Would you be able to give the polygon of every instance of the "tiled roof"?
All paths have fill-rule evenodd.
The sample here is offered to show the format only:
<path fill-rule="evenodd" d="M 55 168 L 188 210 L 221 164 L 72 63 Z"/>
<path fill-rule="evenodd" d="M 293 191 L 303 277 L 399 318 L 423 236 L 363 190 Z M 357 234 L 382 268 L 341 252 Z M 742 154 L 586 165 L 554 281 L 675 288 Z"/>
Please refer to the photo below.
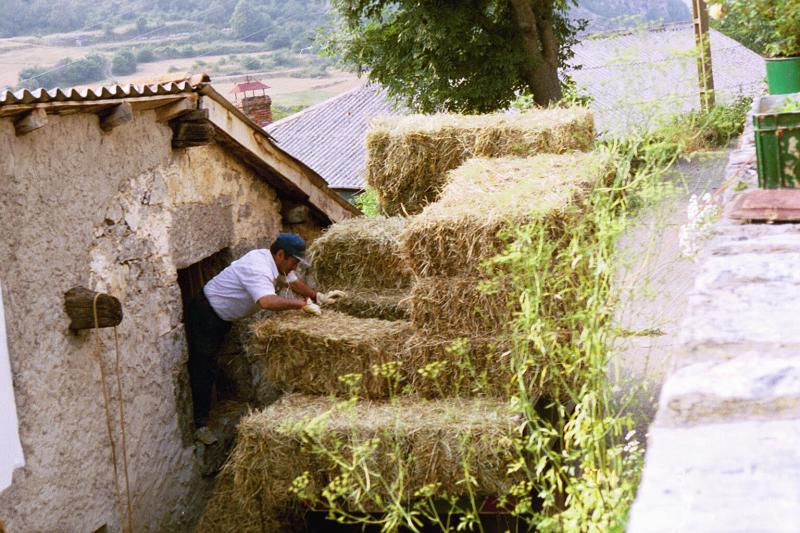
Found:
<path fill-rule="evenodd" d="M 180 74 L 169 79 L 164 78 L 145 80 L 140 83 L 93 87 L 56 88 L 47 90 L 41 88 L 32 90 L 22 89 L 14 92 L 6 90 L 0 92 L 0 105 L 42 103 L 68 101 L 75 102 L 142 97 L 159 96 L 193 91 L 196 86 L 209 80 L 208 76 L 204 75 L 193 76 Z"/>
<path fill-rule="evenodd" d="M 266 129 L 281 148 L 313 169 L 326 180 L 331 188 L 354 190 L 363 188 L 366 152 L 364 144 L 370 120 L 378 116 L 402 114 L 393 109 L 384 89 L 374 84 L 369 85 L 347 92 L 269 125 Z"/>
<path fill-rule="evenodd" d="M 595 35 L 580 42 L 574 47 L 575 56 L 571 63 L 583 67 L 570 72 L 578 86 L 593 97 L 592 107 L 598 131 L 621 131 L 632 125 L 640 124 L 662 114 L 699 108 L 698 76 L 693 26 L 689 23 L 638 30 Z M 739 95 L 752 96 L 763 91 L 765 72 L 764 60 L 757 54 L 715 30 L 711 30 L 711 43 L 714 78 L 717 101 L 730 102 Z"/>

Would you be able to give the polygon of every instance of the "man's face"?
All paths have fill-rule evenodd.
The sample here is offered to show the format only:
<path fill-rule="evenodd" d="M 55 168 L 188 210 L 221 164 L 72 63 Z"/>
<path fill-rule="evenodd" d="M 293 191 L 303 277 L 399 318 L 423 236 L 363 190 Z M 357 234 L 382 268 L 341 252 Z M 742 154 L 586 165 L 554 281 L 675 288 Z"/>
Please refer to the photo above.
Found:
<path fill-rule="evenodd" d="M 297 267 L 299 263 L 298 259 L 292 256 L 286 254 L 285 250 L 279 250 L 275 256 L 274 256 L 277 267 L 281 275 L 286 275 L 293 271 Z"/>

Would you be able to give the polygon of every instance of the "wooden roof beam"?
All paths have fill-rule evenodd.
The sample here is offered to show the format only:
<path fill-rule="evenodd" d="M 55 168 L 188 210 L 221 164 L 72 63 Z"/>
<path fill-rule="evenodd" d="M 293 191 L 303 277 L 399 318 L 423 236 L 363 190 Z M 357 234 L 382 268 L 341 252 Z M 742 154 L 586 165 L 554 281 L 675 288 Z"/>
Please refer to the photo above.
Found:
<path fill-rule="evenodd" d="M 200 92 L 205 95 L 201 98 L 200 107 L 208 110 L 210 122 L 244 150 L 253 156 L 261 165 L 266 167 L 289 183 L 289 187 L 301 193 L 313 207 L 326 215 L 333 223 L 350 218 L 359 214 L 358 210 L 327 187 L 326 182 L 311 170 L 272 143 L 267 133 L 251 121 L 231 104 L 218 95 L 210 88 L 205 88 Z"/>
<path fill-rule="evenodd" d="M 198 101 L 197 95 L 193 95 L 186 97 L 174 102 L 171 102 L 156 109 L 156 114 L 158 122 L 168 122 L 197 109 Z"/>

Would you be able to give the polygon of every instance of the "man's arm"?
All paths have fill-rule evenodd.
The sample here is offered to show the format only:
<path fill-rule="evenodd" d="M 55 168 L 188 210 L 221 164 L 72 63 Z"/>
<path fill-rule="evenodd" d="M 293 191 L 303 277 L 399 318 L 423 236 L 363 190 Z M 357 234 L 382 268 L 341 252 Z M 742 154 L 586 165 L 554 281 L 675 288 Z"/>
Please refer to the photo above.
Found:
<path fill-rule="evenodd" d="M 296 293 L 306 298 L 310 298 L 316 302 L 317 295 L 317 291 L 308 286 L 305 282 L 300 279 L 298 279 L 293 282 L 289 283 L 289 287 Z"/>
<path fill-rule="evenodd" d="M 275 295 L 267 295 L 259 298 L 258 302 L 262 309 L 274 311 L 297 309 L 301 309 L 307 305 L 305 300 L 290 299 Z"/>

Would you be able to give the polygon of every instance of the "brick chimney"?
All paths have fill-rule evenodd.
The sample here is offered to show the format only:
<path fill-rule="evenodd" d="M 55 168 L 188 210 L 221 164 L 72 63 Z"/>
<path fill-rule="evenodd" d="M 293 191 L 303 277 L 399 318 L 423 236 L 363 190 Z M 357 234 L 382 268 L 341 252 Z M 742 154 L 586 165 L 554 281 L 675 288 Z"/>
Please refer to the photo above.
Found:
<path fill-rule="evenodd" d="M 271 98 L 265 94 L 263 95 L 246 97 L 242 98 L 240 106 L 243 112 L 259 126 L 264 127 L 272 122 Z"/>
<path fill-rule="evenodd" d="M 261 127 L 264 127 L 272 122 L 271 98 L 266 93 L 266 89 L 270 88 L 259 80 L 255 80 L 247 76 L 244 82 L 239 83 L 235 85 L 232 91 L 234 95 L 234 102 L 248 117 Z"/>

